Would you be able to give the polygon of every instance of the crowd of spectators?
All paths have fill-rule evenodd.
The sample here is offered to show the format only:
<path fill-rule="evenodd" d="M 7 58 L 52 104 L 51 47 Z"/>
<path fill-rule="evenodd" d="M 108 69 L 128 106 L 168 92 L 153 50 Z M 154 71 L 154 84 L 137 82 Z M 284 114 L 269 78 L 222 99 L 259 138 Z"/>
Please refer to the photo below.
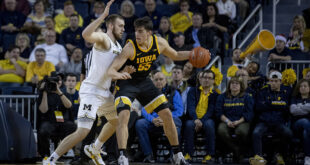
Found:
<path fill-rule="evenodd" d="M 297 83 L 287 86 L 282 83 L 282 70 L 276 67 L 265 75 L 260 72 L 260 63 L 252 59 L 246 60 L 240 58 L 241 49 L 237 48 L 232 51 L 232 65 L 227 72 L 228 81 L 226 91 L 220 91 L 216 82 L 220 75 L 213 70 L 202 70 L 193 67 L 189 61 L 175 61 L 163 56 L 153 67 L 150 77 L 157 88 L 163 92 L 168 98 L 180 141 L 184 144 L 184 154 L 186 159 L 190 160 L 196 156 L 195 151 L 197 136 L 202 135 L 205 141 L 205 152 L 202 162 L 215 162 L 219 152 L 232 152 L 234 161 L 239 162 L 243 161 L 244 157 L 252 157 L 252 161 L 265 161 L 264 148 L 269 146 L 264 145 L 265 136 L 270 134 L 282 142 L 279 149 L 274 150 L 276 160 L 279 164 L 289 160 L 289 148 L 293 148 L 292 139 L 300 138 L 304 146 L 305 164 L 310 165 L 310 122 L 309 118 L 310 110 L 310 69 L 304 68 L 303 77 Z M 50 155 L 48 139 L 59 140 L 74 131 L 79 102 L 78 91 L 80 82 L 85 78 L 82 71 L 85 64 L 85 58 L 92 48 L 92 44 L 85 42 L 82 36 L 83 29 L 104 11 L 105 3 L 101 1 L 82 3 L 89 13 L 78 13 L 75 8 L 80 1 L 66 1 L 38 0 L 34 1 L 20 0 L 2 0 L 0 8 L 0 44 L 1 48 L 0 73 L 0 87 L 12 87 L 31 86 L 38 90 L 39 97 L 38 102 L 39 117 L 38 146 L 40 156 Z M 148 16 L 152 19 L 154 26 L 153 32 L 165 38 L 175 50 L 188 50 L 200 46 L 209 49 L 213 56 L 218 55 L 223 56 L 227 54 L 231 37 L 238 23 L 246 18 L 249 11 L 256 3 L 251 0 L 146 0 L 125 0 L 117 3 L 116 12 L 125 18 L 125 33 L 120 43 L 125 44 L 127 39 L 134 39 L 134 31 L 133 21 L 139 17 Z M 309 8 L 301 15 L 295 16 L 290 32 L 286 35 L 276 35 L 276 47 L 269 52 L 269 61 L 287 61 L 297 59 L 309 58 L 310 38 L 310 31 Z M 151 145 L 156 136 L 162 136 L 162 121 L 156 113 L 147 114 L 143 107 L 137 106 L 134 111 L 138 114 L 131 127 L 130 136 L 138 138 L 143 157 L 142 161 L 152 163 L 156 161 L 156 146 Z M 175 12 L 163 12 L 158 9 L 163 6 L 180 9 Z M 136 5 L 143 6 L 145 12 L 137 11 Z M 103 22 L 100 30 L 105 31 L 105 26 Z M 56 78 L 56 86 L 52 85 L 53 78 Z M 98 118 L 98 125 L 103 122 Z"/>

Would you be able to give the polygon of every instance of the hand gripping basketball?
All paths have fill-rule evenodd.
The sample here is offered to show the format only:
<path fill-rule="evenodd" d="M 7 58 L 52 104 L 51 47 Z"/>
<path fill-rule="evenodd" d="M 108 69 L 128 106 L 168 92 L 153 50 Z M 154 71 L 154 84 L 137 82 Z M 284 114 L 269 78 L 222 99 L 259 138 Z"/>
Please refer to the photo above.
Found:
<path fill-rule="evenodd" d="M 209 50 L 202 47 L 197 47 L 191 50 L 190 55 L 189 60 L 192 65 L 197 68 L 201 68 L 206 66 L 209 62 L 211 57 L 210 58 L 210 54 Z"/>

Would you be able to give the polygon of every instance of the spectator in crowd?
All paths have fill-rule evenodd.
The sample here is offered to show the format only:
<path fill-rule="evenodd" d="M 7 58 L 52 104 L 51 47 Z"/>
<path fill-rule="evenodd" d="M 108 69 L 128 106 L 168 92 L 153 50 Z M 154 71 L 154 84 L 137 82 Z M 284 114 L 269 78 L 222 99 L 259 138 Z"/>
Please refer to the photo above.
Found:
<path fill-rule="evenodd" d="M 258 117 L 258 123 L 255 128 L 252 134 L 253 146 L 255 156 L 254 158 L 258 159 L 263 161 L 265 159 L 262 156 L 262 141 L 263 135 L 271 131 L 281 138 L 282 144 L 278 146 L 282 148 L 278 151 L 283 154 L 288 151 L 288 142 L 290 142 L 292 136 L 292 132 L 289 127 L 285 124 L 288 122 L 289 108 L 290 91 L 288 91 L 287 87 L 282 86 L 282 81 L 281 83 L 282 76 L 279 71 L 274 71 L 269 74 L 269 85 L 266 85 L 258 94 L 256 101 L 256 109 Z M 279 154 L 276 155 L 277 164 L 285 164 L 283 157 Z"/>
<path fill-rule="evenodd" d="M 55 30 L 55 23 L 54 19 L 50 16 L 46 16 L 44 20 L 45 24 L 45 28 L 42 28 L 41 34 L 44 35 L 46 31 L 51 30 Z"/>
<path fill-rule="evenodd" d="M 7 50 L 10 45 L 14 44 L 16 35 L 17 33 L 23 25 L 25 21 L 26 17 L 25 15 L 20 12 L 16 9 L 16 0 L 5 0 L 4 2 L 5 6 L 5 10 L 3 10 L 0 14 L 0 23 L 2 36 L 1 41 L 3 45 L 2 46 L 4 50 Z"/>
<path fill-rule="evenodd" d="M 127 34 L 122 36 L 124 37 L 122 38 L 127 39 L 123 41 L 125 42 L 128 39 L 134 39 L 135 35 L 134 37 L 135 30 L 133 25 L 132 27 L 132 22 L 138 18 L 135 14 L 135 7 L 133 3 L 129 0 L 126 0 L 122 2 L 120 9 L 120 15 L 123 16 L 123 17 L 125 21 L 125 32 Z"/>
<path fill-rule="evenodd" d="M 259 72 L 260 66 L 260 64 L 259 63 L 255 61 L 251 61 L 245 68 L 247 71 L 249 75 L 248 81 L 249 79 L 248 85 L 257 92 L 265 85 L 267 81 L 265 76 L 263 75 Z"/>
<path fill-rule="evenodd" d="M 175 65 L 172 69 L 172 75 L 171 75 L 172 77 L 171 86 L 177 89 L 182 93 L 186 90 L 188 86 L 187 82 L 183 80 L 183 67 L 179 65 Z"/>
<path fill-rule="evenodd" d="M 293 125 L 292 129 L 299 135 L 302 135 L 305 157 L 304 165 L 309 165 L 310 163 L 310 84 L 309 80 L 301 79 L 296 86 L 294 91 L 292 101 L 291 99 L 290 111 L 293 116 Z"/>
<path fill-rule="evenodd" d="M 171 83 L 172 69 L 175 65 L 172 59 L 168 57 L 164 56 L 163 55 L 164 61 L 165 62 L 156 69 L 160 71 L 167 77 L 168 84 L 170 84 Z"/>
<path fill-rule="evenodd" d="M 141 17 L 146 16 L 150 17 L 153 23 L 153 30 L 156 31 L 158 30 L 160 22 L 162 15 L 159 11 L 156 10 L 156 4 L 155 0 L 145 0 L 145 3 L 144 3 L 146 11 Z"/>
<path fill-rule="evenodd" d="M 65 95 L 60 89 L 61 83 L 62 85 L 61 79 L 57 78 L 54 71 L 51 76 L 53 80 L 47 81 L 42 81 L 39 85 L 40 91 L 38 101 L 39 109 L 42 114 L 39 120 L 40 124 L 38 135 L 38 151 L 42 158 L 43 157 L 50 155 L 49 144 L 49 139 L 54 138 L 58 140 L 63 139 L 67 135 L 75 131 L 76 127 L 72 120 L 71 111 L 72 103 L 68 98 L 67 94 Z"/>
<path fill-rule="evenodd" d="M 68 59 L 66 51 L 64 47 L 56 42 L 56 32 L 51 30 L 50 30 L 46 32 L 45 39 L 46 43 L 38 45 L 37 45 L 31 53 L 29 60 L 30 61 L 34 61 L 35 59 L 34 53 L 36 49 L 41 48 L 43 48 L 46 52 L 46 61 L 48 61 L 54 64 L 56 68 L 56 70 L 60 69 L 64 64 L 68 63 Z"/>
<path fill-rule="evenodd" d="M 185 108 L 186 107 L 187 101 L 187 94 L 189 90 L 188 84 L 186 80 L 185 82 L 183 79 L 183 67 L 179 65 L 175 65 L 172 69 L 172 74 L 171 79 L 172 77 L 171 86 L 173 87 L 179 91 L 182 97 L 182 101 Z M 186 113 L 186 109 L 184 109 L 184 114 Z"/>
<path fill-rule="evenodd" d="M 69 27 L 70 17 L 73 14 L 78 14 L 79 20 L 79 26 L 81 26 L 82 28 L 83 22 L 83 18 L 75 11 L 74 6 L 71 0 L 69 0 L 65 2 L 64 5 L 63 13 L 59 14 L 56 16 L 54 18 L 56 24 L 55 25 L 55 29 L 58 34 L 62 34 L 60 33 L 65 29 Z"/>
<path fill-rule="evenodd" d="M 250 123 L 254 115 L 253 111 L 254 101 L 252 97 L 246 93 L 244 84 L 241 77 L 232 77 L 227 86 L 227 91 L 219 96 L 216 102 L 216 113 L 217 117 L 221 120 L 221 122 L 218 127 L 218 134 L 223 143 L 233 150 L 234 156 L 235 161 L 242 161 L 242 152 L 244 152 L 247 147 L 245 146 L 248 138 Z"/>
<path fill-rule="evenodd" d="M 64 82 L 65 87 L 63 92 L 64 92 L 67 97 L 71 102 L 72 103 L 71 110 L 72 116 L 75 121 L 77 118 L 78 111 L 79 105 L 79 93 L 75 88 L 78 80 L 78 76 L 76 74 L 72 73 L 67 73 L 65 77 Z"/>
<path fill-rule="evenodd" d="M 309 42 L 310 36 L 310 7 L 306 9 L 305 9 L 301 12 L 303 12 L 303 23 L 304 21 L 306 25 L 305 28 L 306 28 L 304 32 L 303 33 L 303 40 L 305 48 L 305 51 L 308 52 L 310 47 L 310 40 Z"/>
<path fill-rule="evenodd" d="M 220 38 L 222 41 L 222 48 L 220 53 L 222 53 L 223 54 L 225 49 L 228 48 L 229 36 L 228 31 L 228 27 L 231 23 L 231 21 L 229 17 L 225 15 L 219 15 L 218 9 L 216 5 L 217 4 L 211 3 L 207 5 L 207 12 L 205 16 L 204 14 L 204 24 L 201 26 L 206 27 L 215 32 L 219 39 Z"/>
<path fill-rule="evenodd" d="M 228 78 L 235 76 L 236 71 L 239 69 L 243 68 L 243 65 L 244 59 L 240 58 L 240 55 L 242 52 L 240 48 L 235 48 L 234 50 L 233 48 L 232 55 L 232 63 L 233 65 L 228 68 L 227 73 L 227 77 L 230 77 Z"/>
<path fill-rule="evenodd" d="M 310 81 L 310 69 L 305 73 L 304 78 L 305 79 L 309 81 Z"/>
<path fill-rule="evenodd" d="M 43 0 L 37 0 L 34 4 L 34 12 L 29 15 L 28 16 L 25 23 L 23 28 L 28 32 L 33 34 L 37 34 L 40 33 L 41 28 L 43 28 L 45 27 L 45 23 L 44 21 L 46 17 L 47 16 L 49 16 L 45 13 L 45 9 L 44 2 Z"/>
<path fill-rule="evenodd" d="M 247 0 L 233 0 L 233 1 L 238 7 L 239 12 L 236 14 L 240 16 L 243 21 L 245 18 L 246 18 L 249 7 L 249 4 Z"/>
<path fill-rule="evenodd" d="M 185 43 L 188 44 L 192 44 L 194 48 L 199 46 L 203 47 L 207 49 L 211 49 L 214 48 L 213 45 L 214 38 L 215 36 L 215 32 L 207 28 L 203 28 L 202 26 L 203 22 L 203 17 L 201 13 L 194 13 L 192 17 L 192 26 L 187 29 L 184 34 L 185 36 Z"/>
<path fill-rule="evenodd" d="M 287 47 L 285 47 L 287 41 L 285 37 L 282 35 L 277 35 L 276 38 L 276 47 L 269 52 L 269 56 L 268 60 L 271 61 L 288 61 L 292 59 L 291 52 Z"/>
<path fill-rule="evenodd" d="M 203 132 L 206 138 L 206 143 L 205 141 L 206 149 L 206 155 L 203 160 L 203 163 L 214 163 L 215 159 L 214 160 L 215 152 L 215 125 L 214 121 L 215 111 L 215 106 L 218 95 L 214 88 L 214 84 L 215 74 L 210 70 L 205 70 L 199 73 L 199 86 L 195 87 L 191 87 L 188 93 L 187 102 L 187 109 L 189 118 L 186 122 L 184 133 L 185 142 L 184 151 L 186 154 L 184 159 L 190 160 L 194 152 L 194 136 L 195 132 Z"/>
<path fill-rule="evenodd" d="M 296 28 L 301 34 L 302 36 L 306 29 L 306 23 L 304 17 L 301 15 L 296 15 L 293 20 L 293 23 L 291 27 L 289 37 L 293 37 L 293 30 Z"/>
<path fill-rule="evenodd" d="M 63 30 L 60 36 L 60 38 L 59 43 L 61 44 L 67 49 L 70 54 L 72 53 L 74 48 L 78 47 L 79 48 L 83 48 L 84 44 L 84 41 L 82 37 L 82 31 L 83 31 L 82 27 L 79 27 L 79 15 L 75 14 L 72 14 L 70 17 L 70 23 L 69 27 Z"/>
<path fill-rule="evenodd" d="M 51 72 L 55 71 L 55 66 L 50 62 L 45 60 L 46 58 L 46 53 L 44 49 L 43 48 L 39 48 L 35 50 L 35 61 L 29 63 L 27 68 L 26 77 L 26 82 L 29 82 L 33 84 L 36 84 L 44 78 L 44 76 L 50 76 L 51 74 Z"/>
<path fill-rule="evenodd" d="M 189 11 L 189 1 L 187 0 L 180 0 L 179 4 L 180 8 L 180 11 L 170 17 L 171 27 L 172 32 L 175 33 L 180 32 L 184 33 L 191 25 L 192 27 L 192 19 L 193 13 Z"/>
<path fill-rule="evenodd" d="M 24 81 L 27 65 L 28 64 L 24 62 L 20 60 L 19 61 L 20 49 L 20 48 L 14 45 L 8 49 L 8 58 L 4 60 L 0 60 L 0 86 L 20 86 Z"/>
<path fill-rule="evenodd" d="M 173 46 L 175 45 L 173 41 L 174 35 L 171 30 L 171 24 L 169 18 L 165 16 L 163 16 L 160 21 L 158 32 L 158 34 L 164 38 L 168 41 L 169 45 Z M 183 42 L 183 45 L 179 44 L 182 46 L 180 46 L 181 48 L 184 44 Z"/>
<path fill-rule="evenodd" d="M 137 134 L 139 138 L 140 147 L 141 147 L 145 157 L 143 161 L 143 162 L 150 163 L 155 163 L 154 159 L 151 145 L 149 135 L 150 134 L 154 137 L 154 133 L 158 133 L 158 131 L 160 131 L 162 136 L 163 130 L 163 122 L 156 112 L 152 112 L 151 114 L 148 114 L 144 108 L 142 108 L 142 114 L 143 118 L 138 120 L 135 125 Z M 182 116 L 183 112 L 183 108 L 182 99 L 180 93 L 175 89 L 167 84 L 167 81 L 165 75 L 161 72 L 156 71 L 158 72 L 154 74 L 154 75 L 152 80 L 156 88 L 157 88 L 164 93 L 168 100 L 170 106 L 169 107 L 171 110 L 173 119 L 177 129 L 178 137 L 180 137 L 180 135 L 182 123 L 179 117 Z"/>
<path fill-rule="evenodd" d="M 193 48 L 192 44 L 185 44 L 185 37 L 183 33 L 181 32 L 179 32 L 175 34 L 173 38 L 174 44 L 172 44 L 172 46 L 175 50 L 180 51 L 188 51 L 193 49 Z M 187 61 L 186 60 L 184 61 L 174 61 L 175 64 L 178 65 L 184 66 Z"/>
<path fill-rule="evenodd" d="M 20 48 L 21 52 L 20 55 L 19 60 L 26 62 L 30 61 L 29 60 L 29 58 L 31 51 L 30 40 L 29 36 L 25 33 L 18 33 L 16 37 L 15 44 L 16 45 Z"/>
<path fill-rule="evenodd" d="M 72 73 L 78 75 L 82 74 L 81 73 L 82 61 L 83 54 L 82 53 L 82 49 L 81 49 L 77 47 L 75 48 L 74 48 L 71 56 L 70 61 L 68 64 L 63 66 L 59 71 L 60 72 L 65 74 L 68 73 Z"/>
<path fill-rule="evenodd" d="M 187 81 L 188 85 L 193 87 L 196 86 L 196 70 L 193 66 L 189 61 L 187 61 L 184 66 L 183 69 L 183 81 Z"/>
<path fill-rule="evenodd" d="M 15 0 L 11 1 L 13 0 L 6 1 L 8 0 L 3 0 L 5 1 L 2 1 L 0 9 L 2 10 L 0 11 L 5 11 L 7 6 L 14 4 L 12 3 L 13 1 L 15 6 L 16 4 L 16 11 L 20 12 L 24 15 L 26 16 L 30 13 L 31 9 L 28 1 L 26 0 Z"/>
<path fill-rule="evenodd" d="M 236 17 L 236 6 L 234 2 L 235 1 L 229 0 L 218 0 L 216 3 L 216 5 L 218 9 L 219 14 L 223 15 L 227 15 L 231 20 L 234 20 Z"/>
<path fill-rule="evenodd" d="M 288 40 L 286 44 L 286 48 L 287 47 L 291 50 L 304 51 L 304 45 L 302 39 L 302 32 L 298 30 L 299 29 L 295 26 L 292 31 L 292 36 L 288 38 Z"/>
<path fill-rule="evenodd" d="M 238 69 L 240 70 L 236 71 L 236 75 L 234 76 L 241 78 L 242 82 L 243 81 L 245 89 L 245 92 L 254 98 L 256 98 L 255 95 L 256 97 L 256 93 L 255 89 L 251 88 L 249 85 L 249 75 L 246 69 L 242 68 L 243 69 Z"/>
<path fill-rule="evenodd" d="M 93 9 L 93 10 L 91 14 L 84 19 L 84 23 L 83 26 L 84 28 L 96 19 L 103 13 L 105 6 L 104 2 L 99 0 L 97 0 L 94 2 Z M 103 22 L 101 27 L 105 27 L 104 23 Z"/>

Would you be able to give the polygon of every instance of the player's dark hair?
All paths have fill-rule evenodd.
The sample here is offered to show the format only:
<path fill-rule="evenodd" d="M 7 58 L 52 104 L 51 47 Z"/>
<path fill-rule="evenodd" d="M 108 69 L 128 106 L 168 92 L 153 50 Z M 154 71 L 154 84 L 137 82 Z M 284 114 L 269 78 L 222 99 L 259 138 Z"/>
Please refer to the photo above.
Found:
<path fill-rule="evenodd" d="M 149 18 L 151 17 L 146 16 L 141 18 L 136 19 L 134 23 L 134 27 L 137 28 L 143 27 L 148 31 L 152 31 L 153 29 L 153 23 L 151 19 Z"/>

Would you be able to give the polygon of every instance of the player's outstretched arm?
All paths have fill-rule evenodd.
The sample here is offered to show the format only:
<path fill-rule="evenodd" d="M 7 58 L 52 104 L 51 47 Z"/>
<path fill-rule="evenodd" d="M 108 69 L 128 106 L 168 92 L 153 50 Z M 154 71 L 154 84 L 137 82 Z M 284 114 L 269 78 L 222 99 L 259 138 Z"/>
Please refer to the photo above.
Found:
<path fill-rule="evenodd" d="M 113 80 L 124 79 L 131 79 L 131 77 L 129 73 L 127 72 L 118 72 L 118 71 L 123 65 L 126 61 L 126 60 L 131 58 L 134 54 L 134 49 L 131 43 L 129 41 L 122 50 L 121 54 L 116 57 L 108 70 L 108 74 Z"/>
<path fill-rule="evenodd" d="M 108 39 L 102 35 L 98 35 L 98 32 L 95 32 L 95 31 L 101 24 L 104 20 L 109 14 L 109 10 L 111 5 L 114 1 L 115 0 L 110 0 L 107 4 L 105 9 L 103 13 L 95 20 L 92 22 L 83 30 L 82 35 L 85 40 L 91 43 L 102 42 L 105 38 L 108 42 Z"/>
<path fill-rule="evenodd" d="M 172 48 L 166 40 L 161 37 L 157 37 L 158 39 L 158 43 L 160 48 L 160 52 L 164 55 L 170 58 L 175 61 L 180 61 L 187 60 L 189 59 L 190 51 L 177 51 Z"/>

